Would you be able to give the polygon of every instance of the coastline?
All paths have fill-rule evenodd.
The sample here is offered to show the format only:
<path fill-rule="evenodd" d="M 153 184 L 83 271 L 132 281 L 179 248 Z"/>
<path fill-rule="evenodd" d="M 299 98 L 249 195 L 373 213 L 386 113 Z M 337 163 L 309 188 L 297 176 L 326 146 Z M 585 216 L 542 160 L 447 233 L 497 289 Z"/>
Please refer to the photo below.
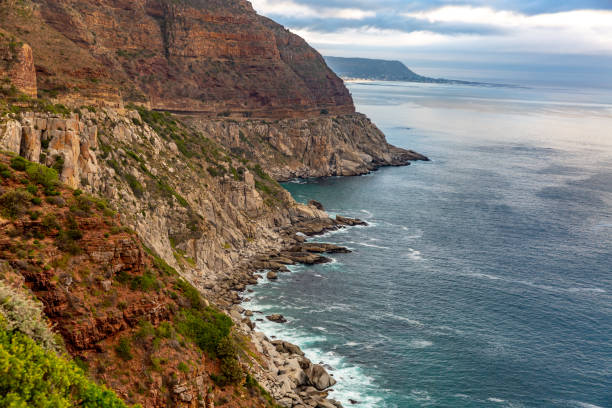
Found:
<path fill-rule="evenodd" d="M 260 280 L 276 280 L 281 274 L 291 272 L 289 268 L 317 264 L 329 264 L 333 261 L 324 255 L 353 252 L 347 248 L 320 242 L 308 242 L 307 238 L 317 237 L 344 228 L 355 226 L 364 226 L 368 224 L 360 219 L 347 218 L 336 214 L 335 218 L 323 218 L 304 220 L 293 225 L 285 230 L 283 242 L 278 249 L 258 256 L 245 262 L 246 274 L 240 274 L 242 278 L 231 289 L 240 294 L 227 311 L 239 330 L 251 339 L 257 351 L 265 359 L 257 366 L 251 367 L 255 379 L 284 407 L 296 407 L 343 408 L 342 403 L 330 397 L 330 393 L 337 382 L 326 361 L 311 361 L 300 347 L 282 339 L 271 338 L 265 333 L 257 329 L 257 321 L 267 320 L 279 325 L 285 323 L 284 317 L 280 315 L 265 316 L 261 311 L 243 308 L 251 300 L 247 297 L 252 291 L 249 286 L 258 284 Z M 320 204 L 311 201 L 311 206 L 321 210 Z"/>

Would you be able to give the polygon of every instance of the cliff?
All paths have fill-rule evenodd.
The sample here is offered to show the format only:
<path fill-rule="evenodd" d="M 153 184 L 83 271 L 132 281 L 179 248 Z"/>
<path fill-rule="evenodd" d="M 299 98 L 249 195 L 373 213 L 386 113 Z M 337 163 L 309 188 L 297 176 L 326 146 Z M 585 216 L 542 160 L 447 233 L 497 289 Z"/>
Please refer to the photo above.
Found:
<path fill-rule="evenodd" d="M 215 400 L 228 407 L 239 407 L 246 403 L 253 407 L 276 407 L 275 398 L 287 407 L 306 402 L 310 405 L 325 404 L 326 388 L 334 383 L 323 367 L 313 364 L 293 345 L 283 342 L 271 342 L 261 333 L 253 332 L 255 325 L 232 308 L 230 317 L 215 308 L 173 268 L 141 242 L 134 231 L 122 225 L 117 214 L 106 201 L 62 185 L 55 170 L 16 156 L 0 154 L 0 333 L 4 333 L 7 318 L 11 332 L 22 332 L 50 350 L 65 348 L 85 373 L 111 388 L 126 401 L 148 407 L 214 407 Z M 24 306 L 25 301 L 15 302 L 14 297 L 34 297 L 42 302 L 49 327 Z M 0 381 L 0 389 L 20 396 L 25 404 L 36 403 L 32 395 L 13 384 Z M 50 326 L 64 338 L 60 344 L 49 334 Z M 185 251 L 177 250 L 176 257 L 194 264 Z M 320 245 L 312 250 L 320 260 Z M 7 362 L 13 373 L 19 368 Z M 332 245 L 321 250 L 340 250 Z M 40 363 L 33 361 L 36 370 L 41 370 Z M 285 376 L 276 376 L 281 369 Z M 263 389 L 254 378 L 262 381 Z"/>
<path fill-rule="evenodd" d="M 142 102 L 155 109 L 183 112 L 196 112 L 213 116 L 231 113 L 238 116 L 257 117 L 287 117 L 319 114 L 322 109 L 335 113 L 352 113 L 354 109 L 350 95 L 339 78 L 326 66 L 321 56 L 301 39 L 272 21 L 256 14 L 249 2 L 242 0 L 221 1 L 201 0 L 130 0 L 78 1 L 38 0 L 24 3 L 25 12 L 4 19 L 1 27 L 12 33 L 20 33 L 22 40 L 32 46 L 37 66 L 40 90 L 65 100 Z"/>
<path fill-rule="evenodd" d="M 240 0 L 224 1 L 184 0 L 180 1 L 152 0 L 125 1 L 119 0 L 91 1 L 19 0 L 10 8 L 5 0 L 0 5 L 4 37 L 20 44 L 20 52 L 4 53 L 13 59 L 11 73 L 5 68 L 18 90 L 32 97 L 38 91 L 39 96 L 70 106 L 87 105 L 122 109 L 125 104 L 134 103 L 153 109 L 180 113 L 201 130 L 209 128 L 215 119 L 238 121 L 245 140 L 221 137 L 215 139 L 225 147 L 252 153 L 250 157 L 281 181 L 290 178 L 364 174 L 383 165 L 406 165 L 412 160 L 426 160 L 424 156 L 390 146 L 382 133 L 366 118 L 355 113 L 352 98 L 341 80 L 327 66 L 322 57 L 303 40 L 269 19 L 256 14 L 248 2 Z"/>
<path fill-rule="evenodd" d="M 15 93 L 20 92 L 30 97 L 37 97 L 37 88 L 36 75 L 32 50 L 30 46 L 20 41 L 15 37 L 5 32 L 0 27 L 0 88 L 6 93 L 17 94 Z"/>
<path fill-rule="evenodd" d="M 230 123 L 193 117 L 184 118 L 185 120 L 233 152 L 239 153 L 258 163 L 275 179 L 284 181 L 296 178 L 335 176 L 347 176 L 365 174 L 384 166 L 402 166 L 416 160 L 428 161 L 428 158 L 416 152 L 395 147 L 387 143 L 384 134 L 363 114 L 356 114 L 315 118 L 289 119 L 270 121 L 235 121 Z"/>

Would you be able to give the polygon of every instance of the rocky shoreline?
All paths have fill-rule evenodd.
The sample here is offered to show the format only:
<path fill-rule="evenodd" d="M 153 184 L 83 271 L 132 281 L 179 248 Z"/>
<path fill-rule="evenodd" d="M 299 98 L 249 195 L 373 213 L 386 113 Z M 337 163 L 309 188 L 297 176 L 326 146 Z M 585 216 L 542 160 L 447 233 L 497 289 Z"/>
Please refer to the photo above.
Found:
<path fill-rule="evenodd" d="M 257 380 L 278 402 L 281 406 L 289 408 L 342 408 L 342 404 L 338 401 L 328 398 L 336 381 L 323 365 L 314 363 L 307 358 L 299 347 L 283 340 L 271 340 L 262 332 L 256 330 L 256 323 L 252 319 L 256 311 L 246 310 L 240 305 L 243 299 L 239 294 L 235 302 L 227 310 L 239 329 L 251 338 L 257 350 L 265 359 L 259 367 L 253 367 L 253 374 Z M 342 253 L 350 253 L 350 249 L 332 244 L 306 242 L 306 238 L 321 235 L 327 232 L 352 226 L 367 225 L 365 221 L 339 216 L 332 218 L 303 221 L 287 229 L 286 236 L 282 249 L 258 256 L 248 264 L 248 281 L 240 280 L 231 289 L 246 296 L 246 285 L 256 284 L 265 274 L 271 280 L 278 279 L 278 273 L 289 272 L 288 265 L 302 264 L 311 265 L 332 262 L 325 254 Z M 273 314 L 264 318 L 279 324 L 285 323 L 286 319 L 281 314 Z M 322 211 L 322 205 L 312 201 L 310 205 Z"/>

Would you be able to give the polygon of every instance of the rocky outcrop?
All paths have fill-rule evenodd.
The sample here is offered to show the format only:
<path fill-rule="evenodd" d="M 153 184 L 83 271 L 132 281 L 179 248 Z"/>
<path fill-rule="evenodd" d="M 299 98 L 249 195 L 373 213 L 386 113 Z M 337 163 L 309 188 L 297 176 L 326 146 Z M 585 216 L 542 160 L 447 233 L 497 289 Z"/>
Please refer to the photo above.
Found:
<path fill-rule="evenodd" d="M 277 400 L 281 406 L 289 408 L 294 407 L 329 407 L 338 408 L 343 406 L 338 402 L 328 399 L 330 386 L 336 385 L 336 381 L 323 366 L 311 362 L 297 346 L 281 340 L 270 340 L 262 332 L 252 331 L 251 334 L 258 352 L 262 355 L 262 365 L 254 368 L 257 379 Z M 262 369 L 264 364 L 268 369 Z"/>
<path fill-rule="evenodd" d="M 12 119 L 8 119 L 3 122 L 0 122 L 0 150 L 2 150 L 14 153 L 19 154 L 21 145 L 22 135 L 22 126 L 20 122 L 16 120 Z"/>
<path fill-rule="evenodd" d="M 18 91 L 31 97 L 37 97 L 37 82 L 32 47 L 0 29 L 0 89 L 8 90 L 12 86 Z"/>
<path fill-rule="evenodd" d="M 428 158 L 413 151 L 398 148 L 387 143 L 385 136 L 366 116 L 359 114 L 306 119 L 288 119 L 271 122 L 267 121 L 241 121 L 228 124 L 223 121 L 209 120 L 194 116 L 184 118 L 192 125 L 212 137 L 231 151 L 238 152 L 257 162 L 271 175 L 278 180 L 288 180 L 294 178 L 301 178 L 335 176 L 347 176 L 364 174 L 383 166 L 402 166 L 416 160 L 428 160 Z"/>

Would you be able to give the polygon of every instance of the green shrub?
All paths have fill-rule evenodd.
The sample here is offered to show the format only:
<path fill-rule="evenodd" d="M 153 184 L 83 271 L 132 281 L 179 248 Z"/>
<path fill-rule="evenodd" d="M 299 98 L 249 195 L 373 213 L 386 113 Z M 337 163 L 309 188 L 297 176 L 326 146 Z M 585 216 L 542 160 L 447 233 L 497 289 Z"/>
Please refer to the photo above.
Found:
<path fill-rule="evenodd" d="M 49 232 L 54 229 L 59 229 L 60 227 L 54 214 L 48 214 L 43 217 L 42 221 L 42 225 L 47 232 Z"/>
<path fill-rule="evenodd" d="M 81 249 L 77 241 L 81 240 L 83 236 L 82 232 L 80 231 L 77 223 L 75 219 L 69 214 L 67 219 L 68 229 L 60 229 L 58 236 L 56 239 L 56 246 L 60 249 L 75 255 L 80 253 Z"/>
<path fill-rule="evenodd" d="M 31 194 L 24 190 L 11 190 L 0 196 L 0 213 L 5 217 L 14 219 L 24 214 L 26 211 L 32 198 Z"/>
<path fill-rule="evenodd" d="M 115 347 L 115 351 L 118 356 L 122 359 L 126 361 L 133 359 L 133 356 L 131 352 L 131 344 L 130 339 L 126 337 L 123 337 L 119 339 L 118 343 Z"/>
<path fill-rule="evenodd" d="M 186 373 L 190 372 L 189 371 L 189 366 L 184 362 L 180 362 L 177 367 L 179 371 Z"/>
<path fill-rule="evenodd" d="M 97 408 L 101 407 L 114 408 L 123 408 L 127 405 L 122 401 L 111 391 L 102 386 L 97 385 L 86 378 L 82 370 L 73 363 L 59 357 L 52 352 L 45 350 L 24 334 L 7 328 L 6 324 L 0 317 L 0 366 L 2 370 L 0 377 L 0 406 L 17 408 L 72 407 Z"/>
<path fill-rule="evenodd" d="M 224 314 L 209 307 L 200 310 L 194 309 L 185 309 L 179 314 L 176 326 L 178 331 L 182 334 L 190 338 L 204 351 L 214 356 L 217 356 L 217 348 L 220 342 L 229 335 L 232 324 L 231 319 Z"/>
<path fill-rule="evenodd" d="M 144 188 L 140 182 L 138 181 L 136 177 L 130 174 L 126 174 L 125 177 L 130 187 L 135 195 L 135 196 L 141 198 L 144 193 Z"/>
<path fill-rule="evenodd" d="M 18 331 L 29 337 L 46 350 L 59 351 L 61 348 L 50 329 L 42 310 L 42 305 L 32 300 L 20 292 L 0 281 L 0 316 L 4 316 L 4 328 L 8 330 Z"/>
<path fill-rule="evenodd" d="M 12 177 L 12 172 L 10 168 L 5 164 L 4 163 L 0 163 L 0 177 L 5 178 L 3 179 L 8 179 Z"/>
<path fill-rule="evenodd" d="M 120 271 L 115 275 L 115 279 L 120 283 L 125 285 L 129 285 L 132 290 L 139 290 L 145 292 L 155 289 L 158 290 L 161 286 L 154 274 L 147 270 L 143 275 L 139 276 L 133 276 L 129 274 L 125 271 Z"/>
<path fill-rule="evenodd" d="M 26 159 L 20 156 L 16 156 L 12 158 L 10 162 L 10 166 L 14 169 L 18 171 L 24 171 L 28 162 Z"/>
<path fill-rule="evenodd" d="M 58 172 L 54 169 L 46 167 L 46 166 L 31 162 L 27 162 L 26 171 L 30 180 L 43 186 L 45 190 L 45 195 L 57 195 L 57 192 L 55 190 L 59 185 L 59 179 Z"/>
<path fill-rule="evenodd" d="M 63 156 L 57 155 L 55 156 L 54 157 L 54 164 L 53 162 L 52 168 L 59 174 L 61 174 L 64 168 L 65 160 Z"/>
<path fill-rule="evenodd" d="M 83 215 L 87 215 L 91 213 L 91 208 L 94 203 L 93 202 L 90 198 L 84 195 L 79 195 L 75 197 L 73 206 L 71 206 L 71 211 L 76 212 L 81 212 L 85 214 Z"/>
<path fill-rule="evenodd" d="M 38 193 L 38 188 L 37 186 L 33 184 L 30 184 L 26 186 L 26 190 L 31 194 L 33 195 L 37 195 Z"/>
<path fill-rule="evenodd" d="M 132 278 L 130 285 L 132 290 L 138 290 L 146 292 L 154 289 L 157 290 L 160 288 L 160 284 L 155 277 L 150 271 L 146 271 L 142 276 L 136 276 Z"/>
<path fill-rule="evenodd" d="M 175 283 L 175 287 L 181 291 L 184 297 L 189 303 L 191 308 L 198 309 L 202 309 L 203 305 L 202 299 L 199 291 L 194 287 L 186 281 L 182 279 L 180 279 Z"/>
<path fill-rule="evenodd" d="M 161 338 L 170 339 L 168 338 L 173 338 L 175 334 L 175 332 L 174 328 L 171 323 L 166 321 L 167 322 L 163 322 L 155 329 L 155 333 L 156 337 Z"/>

